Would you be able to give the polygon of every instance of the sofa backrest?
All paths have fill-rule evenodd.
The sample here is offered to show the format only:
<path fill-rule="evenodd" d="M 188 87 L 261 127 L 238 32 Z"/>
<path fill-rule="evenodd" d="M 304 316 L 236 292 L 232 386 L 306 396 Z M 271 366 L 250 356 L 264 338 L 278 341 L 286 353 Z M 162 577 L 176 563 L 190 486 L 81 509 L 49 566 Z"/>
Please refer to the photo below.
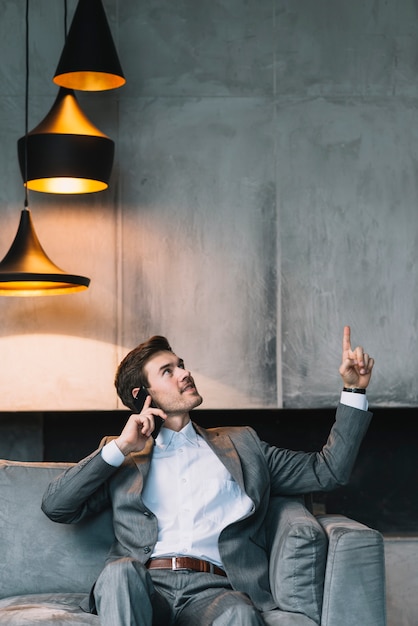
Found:
<path fill-rule="evenodd" d="M 43 494 L 49 482 L 72 464 L 66 463 L 37 463 L 0 460 L 0 598 L 23 594 L 55 592 L 88 592 L 91 586 L 104 564 L 105 557 L 114 539 L 110 512 L 102 514 L 89 521 L 74 525 L 58 524 L 49 520 L 40 509 Z"/>

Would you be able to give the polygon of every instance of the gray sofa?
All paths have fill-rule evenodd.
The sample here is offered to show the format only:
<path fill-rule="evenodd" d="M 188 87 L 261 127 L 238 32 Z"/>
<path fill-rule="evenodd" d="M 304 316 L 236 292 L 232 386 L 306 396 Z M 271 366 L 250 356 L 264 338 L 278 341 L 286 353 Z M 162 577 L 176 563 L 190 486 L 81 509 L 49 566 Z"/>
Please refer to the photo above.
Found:
<path fill-rule="evenodd" d="M 79 606 L 102 567 L 113 536 L 111 518 L 109 513 L 79 525 L 64 525 L 53 523 L 41 512 L 40 505 L 42 495 L 48 483 L 70 465 L 62 463 L 35 463 L 0 460 L 0 626 L 34 626 L 39 625 L 70 626 L 101 626 L 98 616 L 83 613 Z M 386 626 L 383 540 L 378 532 L 343 516 L 325 515 L 314 518 L 299 499 L 275 498 L 270 507 L 270 520 L 276 529 L 267 546 L 270 551 L 270 577 L 273 596 L 278 608 L 263 615 L 267 625 L 276 626 Z"/>

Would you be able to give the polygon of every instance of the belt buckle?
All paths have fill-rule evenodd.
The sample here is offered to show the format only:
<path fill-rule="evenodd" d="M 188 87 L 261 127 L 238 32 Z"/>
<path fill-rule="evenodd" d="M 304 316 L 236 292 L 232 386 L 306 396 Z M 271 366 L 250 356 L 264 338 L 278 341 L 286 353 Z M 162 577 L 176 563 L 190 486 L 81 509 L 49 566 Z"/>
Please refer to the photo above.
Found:
<path fill-rule="evenodd" d="M 182 571 L 187 569 L 188 568 L 182 567 L 177 567 L 177 558 L 179 558 L 174 556 L 172 557 L 171 558 L 171 567 L 172 571 Z"/>

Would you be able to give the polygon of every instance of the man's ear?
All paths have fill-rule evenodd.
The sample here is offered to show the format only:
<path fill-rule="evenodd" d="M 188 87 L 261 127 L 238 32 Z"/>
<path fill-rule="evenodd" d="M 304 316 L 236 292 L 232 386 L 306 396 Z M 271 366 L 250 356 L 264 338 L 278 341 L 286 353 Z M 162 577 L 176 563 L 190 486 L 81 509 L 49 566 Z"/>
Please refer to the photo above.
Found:
<path fill-rule="evenodd" d="M 136 398 L 140 390 L 140 387 L 135 387 L 137 388 L 133 388 L 131 392 L 133 397 Z"/>

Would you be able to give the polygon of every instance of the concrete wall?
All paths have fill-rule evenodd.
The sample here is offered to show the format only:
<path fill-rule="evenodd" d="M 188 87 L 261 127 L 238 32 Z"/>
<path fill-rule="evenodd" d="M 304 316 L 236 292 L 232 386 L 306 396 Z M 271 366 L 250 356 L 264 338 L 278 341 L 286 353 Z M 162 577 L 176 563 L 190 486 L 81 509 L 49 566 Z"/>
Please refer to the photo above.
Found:
<path fill-rule="evenodd" d="M 86 293 L 47 298 L 0 298 L 0 347 L 1 411 L 120 409 L 113 387 L 114 370 L 126 351 L 153 333 L 165 334 L 195 374 L 208 408 L 265 407 L 323 407 L 335 404 L 340 388 L 338 369 L 343 324 L 352 325 L 354 343 L 364 343 L 378 361 L 369 399 L 376 406 L 414 406 L 417 402 L 417 317 L 418 107 L 417 4 L 412 0 L 314 0 L 140 0 L 103 0 L 127 80 L 126 87 L 104 94 L 78 94 L 81 106 L 97 126 L 116 141 L 116 159 L 109 190 L 89 197 L 62 197 L 31 193 L 30 207 L 40 241 L 54 262 L 69 272 L 90 276 L 92 285 Z M 24 0 L 0 0 L 0 258 L 6 254 L 16 231 L 24 196 L 16 155 L 16 141 L 24 132 Z M 41 122 L 57 95 L 52 78 L 64 41 L 64 4 L 55 0 L 30 0 L 30 129 Z M 77 2 L 68 0 L 69 19 Z"/>
<path fill-rule="evenodd" d="M 412 626 L 418 623 L 418 605 L 416 594 L 418 583 L 418 536 L 394 536 L 385 537 L 386 586 L 387 604 L 387 626 Z"/>

